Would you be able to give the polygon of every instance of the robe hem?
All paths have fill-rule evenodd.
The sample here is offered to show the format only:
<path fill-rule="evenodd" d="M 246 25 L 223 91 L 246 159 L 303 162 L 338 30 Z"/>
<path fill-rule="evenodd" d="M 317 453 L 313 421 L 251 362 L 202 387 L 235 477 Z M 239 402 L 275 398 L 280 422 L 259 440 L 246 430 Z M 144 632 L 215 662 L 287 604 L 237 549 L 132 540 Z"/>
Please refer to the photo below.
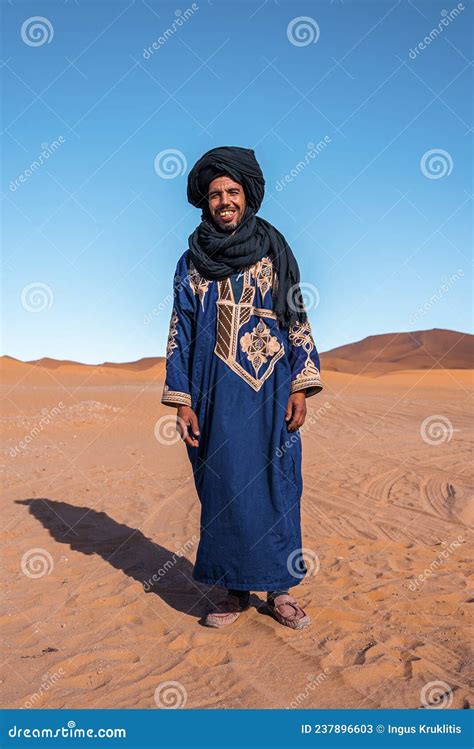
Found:
<path fill-rule="evenodd" d="M 300 583 L 301 583 L 305 576 L 298 578 L 292 577 L 283 581 L 278 581 L 270 583 L 260 583 L 254 582 L 248 583 L 228 582 L 223 582 L 222 578 L 215 579 L 195 576 L 193 572 L 192 576 L 196 581 L 210 585 L 217 585 L 229 589 L 248 591 L 262 591 L 266 592 L 283 588 L 287 588 L 294 587 Z"/>

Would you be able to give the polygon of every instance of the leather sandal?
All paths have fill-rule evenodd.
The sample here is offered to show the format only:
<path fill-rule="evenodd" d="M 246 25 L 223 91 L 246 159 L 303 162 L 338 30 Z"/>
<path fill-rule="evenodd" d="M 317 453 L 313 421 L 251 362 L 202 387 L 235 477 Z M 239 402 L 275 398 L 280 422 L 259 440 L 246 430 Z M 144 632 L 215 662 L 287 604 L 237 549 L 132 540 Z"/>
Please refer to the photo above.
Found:
<path fill-rule="evenodd" d="M 242 607 L 239 598 L 233 595 L 229 595 L 224 599 L 216 604 L 216 609 L 208 613 L 204 620 L 204 625 L 206 626 L 219 628 L 231 624 L 239 617 L 241 612 L 249 608 L 249 602 Z"/>
<path fill-rule="evenodd" d="M 311 621 L 309 616 L 299 605 L 295 598 L 288 594 L 283 594 L 276 597 L 273 602 L 267 602 L 268 609 L 277 621 L 283 625 L 295 629 L 302 629 L 309 625 Z"/>

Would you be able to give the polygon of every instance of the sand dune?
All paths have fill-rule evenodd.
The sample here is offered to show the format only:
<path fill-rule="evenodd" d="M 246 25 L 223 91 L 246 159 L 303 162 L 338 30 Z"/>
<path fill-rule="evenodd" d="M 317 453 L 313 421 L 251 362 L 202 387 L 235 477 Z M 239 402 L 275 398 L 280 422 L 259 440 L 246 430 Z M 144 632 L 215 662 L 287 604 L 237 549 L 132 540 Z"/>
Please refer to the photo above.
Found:
<path fill-rule="evenodd" d="M 439 368 L 448 369 L 474 369 L 474 336 L 452 330 L 434 329 L 407 333 L 398 333 L 370 336 L 360 341 L 336 348 L 322 354 L 322 368 L 356 374 L 375 375 L 385 374 L 390 371 Z"/>
<path fill-rule="evenodd" d="M 159 357 L 140 360 L 136 363 L 89 365 L 77 362 L 61 360 L 49 359 L 50 364 L 44 364 L 44 359 L 33 362 L 23 362 L 12 357 L 0 357 L 0 382 L 4 385 L 28 387 L 34 387 L 40 384 L 52 385 L 66 378 L 68 383 L 103 384 L 107 389 L 114 379 L 124 385 L 128 382 L 135 383 L 141 379 L 163 378 L 165 370 L 165 357 Z M 148 365 L 138 365 L 143 361 L 152 362 Z M 128 371 L 131 379 L 127 380 Z"/>
<path fill-rule="evenodd" d="M 324 374 L 326 390 L 308 401 L 309 412 L 302 433 L 304 447 L 303 540 L 313 571 L 294 591 L 314 619 L 311 627 L 300 633 L 285 629 L 263 611 L 263 593 L 253 592 L 253 606 L 231 627 L 218 632 L 201 626 L 200 619 L 221 591 L 197 584 L 190 578 L 198 534 L 199 506 L 184 446 L 173 439 L 174 411 L 160 405 L 163 363 L 132 369 L 62 363 L 56 368 L 6 359 L 2 361 L 3 498 L 1 507 L 5 600 L 0 626 L 8 642 L 0 671 L 4 707 L 156 708 L 155 692 L 173 688 L 188 707 L 257 707 L 422 707 L 426 699 L 436 698 L 438 681 L 448 685 L 444 700 L 451 708 L 471 706 L 468 612 L 473 599 L 468 584 L 472 480 L 470 472 L 470 420 L 471 372 L 458 369 L 408 370 L 369 377 L 329 371 Z"/>
<path fill-rule="evenodd" d="M 393 371 L 427 369 L 474 369 L 474 335 L 451 330 L 433 329 L 406 333 L 398 333 L 370 336 L 360 341 L 336 348 L 321 354 L 322 368 L 326 371 L 336 371 L 367 376 L 378 376 Z M 145 357 L 132 362 L 106 362 L 96 365 L 89 365 L 67 360 L 59 360 L 47 357 L 22 363 L 13 357 L 0 357 L 3 362 L 2 370 L 11 366 L 16 373 L 15 365 L 20 364 L 55 370 L 65 367 L 78 368 L 81 373 L 84 367 L 97 372 L 126 369 L 135 372 L 150 370 L 158 371 L 156 367 L 164 367 L 165 361 L 164 357 Z"/>
<path fill-rule="evenodd" d="M 111 369 L 129 369 L 133 371 L 142 371 L 160 365 L 164 365 L 165 357 L 145 357 L 135 361 L 122 363 L 106 362 L 96 365 L 91 365 L 69 360 L 59 360 L 47 357 L 42 358 L 25 362 L 26 364 L 53 369 L 57 369 L 61 367 L 67 366 L 84 367 L 108 370 Z M 10 357 L 4 357 L 7 359 L 18 361 Z"/>

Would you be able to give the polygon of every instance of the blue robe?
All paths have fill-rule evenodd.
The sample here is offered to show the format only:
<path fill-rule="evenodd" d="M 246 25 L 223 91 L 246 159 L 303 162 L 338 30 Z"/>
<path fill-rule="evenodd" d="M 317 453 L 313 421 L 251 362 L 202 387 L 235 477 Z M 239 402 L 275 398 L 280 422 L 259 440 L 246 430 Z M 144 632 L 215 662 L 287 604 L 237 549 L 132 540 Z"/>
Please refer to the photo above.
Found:
<path fill-rule="evenodd" d="M 280 328 L 272 308 L 272 285 L 277 282 L 270 258 L 265 257 L 249 268 L 222 281 L 209 281 L 200 276 L 186 251 L 178 262 L 174 278 L 174 302 L 168 336 L 165 383 L 161 403 L 176 406 L 182 404 L 191 406 L 197 415 L 200 430 L 199 447 L 186 446 L 201 507 L 200 538 L 193 575 L 196 581 L 242 590 L 265 591 L 296 586 L 307 572 L 302 552 L 300 505 L 302 488 L 300 431 L 288 432 L 285 414 L 290 393 L 305 390 L 306 398 L 322 390 L 319 358 L 309 323 L 297 323 L 290 328 Z"/>

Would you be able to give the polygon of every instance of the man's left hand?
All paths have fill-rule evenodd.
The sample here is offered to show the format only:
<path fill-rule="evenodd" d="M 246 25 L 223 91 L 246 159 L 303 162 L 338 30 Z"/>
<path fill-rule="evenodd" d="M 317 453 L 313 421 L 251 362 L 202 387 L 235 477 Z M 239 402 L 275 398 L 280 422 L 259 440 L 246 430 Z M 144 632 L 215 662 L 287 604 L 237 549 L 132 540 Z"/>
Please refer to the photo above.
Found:
<path fill-rule="evenodd" d="M 304 390 L 290 395 L 285 415 L 285 420 L 290 422 L 287 425 L 288 431 L 294 432 L 303 425 L 306 417 L 306 398 Z"/>

